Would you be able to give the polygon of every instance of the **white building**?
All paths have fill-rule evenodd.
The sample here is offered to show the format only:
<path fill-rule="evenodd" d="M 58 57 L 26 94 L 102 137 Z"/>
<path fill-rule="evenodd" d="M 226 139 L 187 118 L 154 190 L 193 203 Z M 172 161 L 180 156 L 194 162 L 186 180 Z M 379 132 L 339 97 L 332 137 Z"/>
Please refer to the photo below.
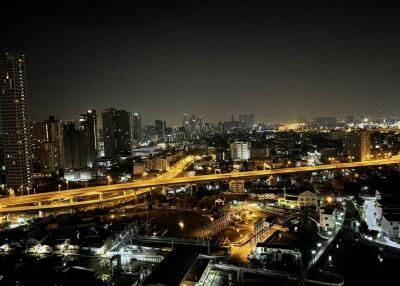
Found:
<path fill-rule="evenodd" d="M 314 193 L 310 191 L 307 191 L 300 193 L 298 197 L 299 204 L 299 208 L 306 207 L 313 207 L 317 208 L 318 206 L 318 196 Z"/>
<path fill-rule="evenodd" d="M 400 214 L 383 214 L 382 217 L 381 224 L 382 230 L 384 234 L 390 237 L 399 237 L 400 215 Z"/>
<path fill-rule="evenodd" d="M 230 152 L 231 158 L 233 161 L 237 161 L 248 160 L 250 157 L 251 144 L 247 142 L 236 141 L 236 139 L 234 142 L 230 144 Z"/>
<path fill-rule="evenodd" d="M 296 208 L 311 207 L 318 208 L 318 196 L 314 193 L 310 191 L 305 191 L 297 195 L 284 193 L 282 197 L 278 198 L 278 204 L 284 206 L 292 208 Z"/>
<path fill-rule="evenodd" d="M 335 228 L 336 220 L 336 208 L 332 207 L 326 207 L 320 209 L 320 227 L 326 229 L 333 229 Z"/>
<path fill-rule="evenodd" d="M 321 157 L 321 153 L 315 151 L 313 152 L 307 152 L 307 164 L 311 166 L 316 165 L 321 163 L 320 161 Z"/>
<path fill-rule="evenodd" d="M 254 251 L 250 256 L 251 259 L 264 260 L 271 263 L 282 262 L 285 256 L 292 257 L 293 260 L 299 263 L 301 260 L 301 254 L 300 250 L 291 245 L 286 244 L 274 243 L 257 243 L 256 247 Z"/>
<path fill-rule="evenodd" d="M 83 168 L 85 169 L 70 170 L 66 170 L 64 173 L 64 179 L 68 181 L 88 181 L 92 179 L 93 177 L 93 171 L 89 168 Z"/>

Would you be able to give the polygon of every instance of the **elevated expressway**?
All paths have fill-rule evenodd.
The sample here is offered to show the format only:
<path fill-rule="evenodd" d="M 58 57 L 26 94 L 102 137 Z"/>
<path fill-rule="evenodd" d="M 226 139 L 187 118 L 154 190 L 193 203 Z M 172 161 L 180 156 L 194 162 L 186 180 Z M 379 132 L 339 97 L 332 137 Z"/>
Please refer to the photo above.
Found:
<path fill-rule="evenodd" d="M 154 188 L 211 182 L 210 181 L 226 180 L 245 179 L 257 177 L 284 174 L 292 174 L 296 173 L 343 169 L 373 166 L 377 166 L 395 164 L 400 164 L 400 156 L 393 156 L 392 158 L 372 160 L 360 162 L 355 162 L 331 164 L 266 170 L 256 171 L 237 172 L 186 177 L 176 177 L 189 163 L 193 162 L 194 158 L 186 159 L 187 161 L 178 163 L 174 170 L 170 172 L 153 179 L 136 181 L 134 182 L 85 188 L 61 191 L 57 191 L 30 195 L 11 197 L 0 199 L 0 214 L 18 213 L 43 210 L 41 211 L 68 208 L 76 208 L 105 203 L 125 201 L 150 192 Z"/>

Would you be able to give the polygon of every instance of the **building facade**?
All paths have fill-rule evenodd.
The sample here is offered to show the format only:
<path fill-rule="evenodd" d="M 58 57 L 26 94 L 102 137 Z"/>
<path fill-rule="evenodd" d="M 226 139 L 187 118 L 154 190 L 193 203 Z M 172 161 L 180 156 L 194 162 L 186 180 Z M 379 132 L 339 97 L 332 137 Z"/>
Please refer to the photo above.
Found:
<path fill-rule="evenodd" d="M 19 192 L 31 187 L 33 175 L 31 152 L 30 132 L 27 96 L 25 64 L 25 59 L 24 55 L 20 55 L 8 53 L 0 54 L 0 105 L 2 120 L 4 154 L 6 171 L 6 181 L 7 187 L 10 187 Z"/>
<path fill-rule="evenodd" d="M 166 131 L 166 121 L 161 119 L 156 119 L 155 122 L 155 131 L 158 137 L 158 139 L 163 139 L 165 137 Z"/>
<path fill-rule="evenodd" d="M 32 149 L 33 165 L 36 172 L 47 173 L 56 172 L 64 168 L 64 151 L 63 128 L 62 123 L 51 116 L 50 116 L 48 120 L 42 121 L 35 121 L 31 123 L 30 130 Z"/>
<path fill-rule="evenodd" d="M 235 141 L 230 144 L 230 151 L 231 159 L 234 161 L 239 161 L 248 160 L 250 157 L 251 144 L 247 142 Z"/>
<path fill-rule="evenodd" d="M 142 139 L 142 118 L 141 114 L 137 113 L 134 113 L 132 116 L 132 139 L 138 142 Z"/>
<path fill-rule="evenodd" d="M 344 155 L 352 160 L 357 161 L 365 161 L 371 159 L 371 145 L 370 132 L 366 130 L 357 130 L 353 131 L 345 132 L 344 142 L 343 140 L 344 150 Z"/>
<path fill-rule="evenodd" d="M 230 180 L 229 183 L 229 191 L 232 192 L 244 192 L 244 180 Z"/>
<path fill-rule="evenodd" d="M 105 110 L 102 114 L 103 134 L 105 156 L 109 158 L 113 158 L 127 156 L 131 156 L 131 126 L 130 113 L 126 111 L 122 110 L 117 110 L 113 108 Z"/>
<path fill-rule="evenodd" d="M 320 209 L 320 227 L 326 229 L 334 229 L 336 225 L 336 208 L 332 207 L 325 207 Z"/>
<path fill-rule="evenodd" d="M 93 167 L 93 163 L 97 159 L 98 155 L 97 128 L 97 117 L 96 110 L 89 110 L 85 113 L 80 115 L 79 120 L 78 126 L 80 139 L 80 150 L 81 156 L 83 161 L 86 161 L 86 167 Z"/>

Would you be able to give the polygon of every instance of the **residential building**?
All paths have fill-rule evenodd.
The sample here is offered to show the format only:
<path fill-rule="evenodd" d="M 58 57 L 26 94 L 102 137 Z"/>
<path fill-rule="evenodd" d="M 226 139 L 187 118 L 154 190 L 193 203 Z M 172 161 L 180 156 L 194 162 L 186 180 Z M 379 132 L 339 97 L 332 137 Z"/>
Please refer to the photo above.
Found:
<path fill-rule="evenodd" d="M 270 216 L 266 218 L 259 218 L 254 224 L 254 234 L 256 234 L 262 231 L 266 228 L 270 228 L 272 225 L 276 223 L 277 219 L 275 216 Z"/>
<path fill-rule="evenodd" d="M 234 161 L 239 161 L 248 160 L 250 157 L 251 144 L 248 142 L 244 142 L 235 140 L 235 141 L 230 144 L 230 151 L 231 159 Z"/>
<path fill-rule="evenodd" d="M 6 182 L 7 186 L 15 190 L 20 191 L 31 187 L 33 182 L 32 154 L 30 138 L 30 125 L 28 108 L 25 64 L 25 56 L 11 53 L 2 53 L 0 56 L 0 107 L 2 119 L 3 141 L 3 145 L 6 173 Z"/>
<path fill-rule="evenodd" d="M 56 172 L 64 168 L 64 151 L 63 128 L 63 124 L 52 116 L 50 116 L 48 120 L 42 121 L 35 121 L 31 123 L 30 130 L 32 149 L 33 166 L 36 172 L 47 173 Z"/>
<path fill-rule="evenodd" d="M 244 180 L 230 180 L 229 183 L 229 191 L 232 192 L 244 192 L 245 188 L 244 187 Z"/>
<path fill-rule="evenodd" d="M 254 115 L 255 114 L 241 114 L 240 116 L 239 114 L 239 119 L 240 127 L 244 129 L 252 129 L 253 126 L 255 122 Z"/>
<path fill-rule="evenodd" d="M 290 260 L 294 264 L 301 264 L 301 251 L 292 245 L 290 244 L 279 243 L 263 242 L 258 242 L 255 249 L 251 256 L 251 258 L 263 261 L 267 263 L 279 263 Z"/>
<path fill-rule="evenodd" d="M 400 221 L 400 213 L 387 213 L 382 215 L 381 225 L 383 233 L 388 236 L 391 237 L 399 237 L 400 233 L 399 231 Z"/>
<path fill-rule="evenodd" d="M 102 113 L 103 135 L 104 142 L 105 156 L 111 158 L 130 156 L 131 154 L 131 126 L 130 113 L 126 111 L 122 110 L 118 110 L 111 108 L 106 110 Z"/>
<path fill-rule="evenodd" d="M 343 140 L 344 146 L 344 155 L 348 158 L 353 161 L 365 161 L 371 159 L 371 145 L 370 132 L 366 130 L 356 130 L 352 131 L 345 132 L 344 142 Z"/>
<path fill-rule="evenodd" d="M 327 206 L 325 207 L 320 209 L 320 227 L 326 229 L 334 229 L 336 224 L 336 208 L 332 206 Z"/>
<path fill-rule="evenodd" d="M 83 159 L 86 163 L 86 167 L 92 167 L 98 156 L 97 129 L 97 117 L 96 110 L 89 110 L 85 113 L 80 115 L 78 127 L 80 132 L 80 152 Z"/>
<path fill-rule="evenodd" d="M 298 208 L 298 209 L 306 207 L 318 208 L 319 204 L 319 200 L 318 196 L 314 193 L 310 191 L 305 191 L 298 194 L 288 194 L 285 192 L 282 196 L 278 198 L 278 204 L 282 206 L 285 206 L 291 208 Z"/>

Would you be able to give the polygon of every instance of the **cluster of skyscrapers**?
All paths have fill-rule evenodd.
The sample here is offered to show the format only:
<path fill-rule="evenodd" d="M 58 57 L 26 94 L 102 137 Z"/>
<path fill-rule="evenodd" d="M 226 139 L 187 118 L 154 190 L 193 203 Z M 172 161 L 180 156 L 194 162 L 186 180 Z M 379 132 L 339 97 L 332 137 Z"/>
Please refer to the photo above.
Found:
<path fill-rule="evenodd" d="M 6 186 L 17 191 L 22 191 L 32 186 L 34 173 L 55 173 L 63 169 L 73 169 L 89 167 L 93 167 L 99 157 L 106 157 L 112 159 L 131 155 L 131 142 L 140 141 L 142 132 L 142 120 L 140 114 L 112 108 L 104 111 L 101 116 L 102 128 L 98 126 L 99 119 L 95 110 L 89 110 L 85 113 L 80 115 L 78 119 L 73 121 L 62 122 L 51 116 L 47 120 L 30 122 L 29 117 L 26 83 L 25 64 L 25 59 L 24 55 L 5 53 L 0 55 L 0 101 L 2 128 L 2 149 L 4 160 Z"/>
<path fill-rule="evenodd" d="M 0 55 L 0 105 L 2 118 L 2 147 L 7 187 L 21 191 L 32 186 L 34 174 L 57 174 L 60 170 L 90 168 L 95 167 L 103 160 L 114 161 L 118 159 L 131 156 L 134 147 L 145 141 L 154 139 L 158 142 L 169 142 L 175 140 L 182 142 L 199 139 L 202 135 L 215 134 L 231 134 L 237 131 L 254 131 L 255 121 L 254 114 L 239 114 L 237 121 L 233 115 L 228 121 L 215 124 L 203 123 L 203 117 L 191 114 L 183 114 L 181 127 L 173 128 L 167 127 L 166 121 L 162 119 L 156 119 L 153 125 L 142 128 L 142 118 L 140 114 L 113 108 L 105 109 L 99 116 L 95 110 L 89 110 L 79 116 L 76 120 L 63 122 L 51 116 L 47 120 L 30 122 L 29 117 L 26 86 L 25 63 L 25 56 L 6 53 Z M 371 145 L 369 132 L 364 130 L 358 130 L 350 132 L 338 132 L 343 142 L 345 155 L 351 160 L 362 161 L 370 159 Z M 230 157 L 235 161 L 248 160 L 250 156 L 251 144 L 247 142 L 235 141 L 230 144 Z M 328 126 L 335 120 L 329 117 L 316 120 L 317 125 Z"/>

